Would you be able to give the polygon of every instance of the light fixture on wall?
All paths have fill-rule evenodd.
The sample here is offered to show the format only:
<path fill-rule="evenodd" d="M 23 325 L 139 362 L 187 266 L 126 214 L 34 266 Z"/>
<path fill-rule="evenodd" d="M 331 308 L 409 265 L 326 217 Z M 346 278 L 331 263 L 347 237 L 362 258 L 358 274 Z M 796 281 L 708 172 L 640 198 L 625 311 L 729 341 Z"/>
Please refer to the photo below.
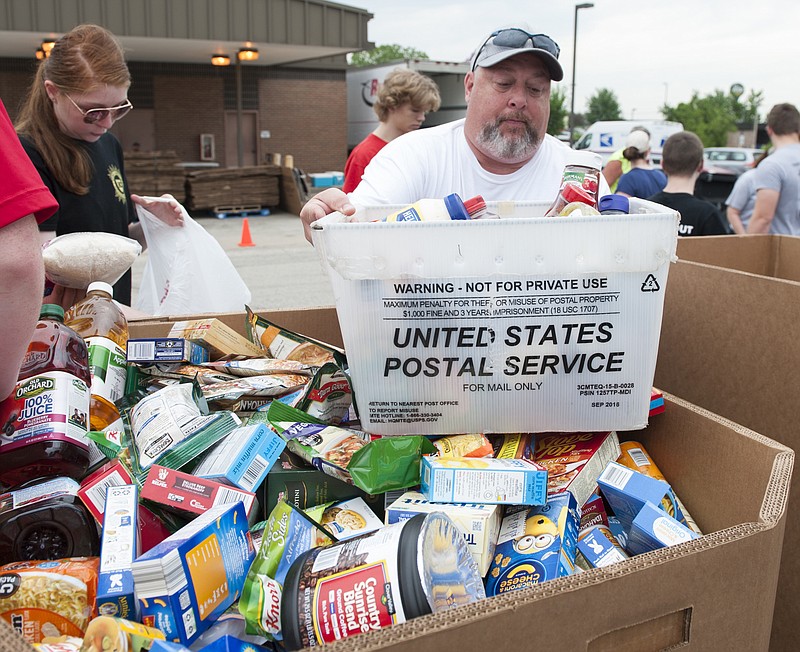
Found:
<path fill-rule="evenodd" d="M 41 48 L 46 56 L 44 57 L 49 57 L 50 53 L 53 48 L 55 44 L 55 39 L 46 39 L 42 41 Z"/>
<path fill-rule="evenodd" d="M 237 55 L 239 61 L 256 61 L 259 57 L 259 53 L 257 48 L 252 47 L 248 46 L 239 50 Z"/>
<path fill-rule="evenodd" d="M 211 58 L 212 65 L 217 66 L 226 66 L 230 65 L 231 61 L 230 56 L 223 54 L 214 54 Z"/>
<path fill-rule="evenodd" d="M 36 59 L 40 61 L 46 59 L 47 55 L 44 50 L 40 47 L 36 49 L 35 54 Z"/>

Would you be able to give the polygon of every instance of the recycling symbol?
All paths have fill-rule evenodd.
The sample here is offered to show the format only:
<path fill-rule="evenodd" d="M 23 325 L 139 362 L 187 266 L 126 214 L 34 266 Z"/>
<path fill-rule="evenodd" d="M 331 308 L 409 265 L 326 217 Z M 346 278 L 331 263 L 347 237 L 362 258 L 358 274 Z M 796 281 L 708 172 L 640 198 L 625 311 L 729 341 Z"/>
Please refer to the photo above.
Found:
<path fill-rule="evenodd" d="M 656 292 L 660 291 L 660 287 L 657 280 L 653 274 L 649 274 L 643 283 L 641 287 L 641 292 Z"/>

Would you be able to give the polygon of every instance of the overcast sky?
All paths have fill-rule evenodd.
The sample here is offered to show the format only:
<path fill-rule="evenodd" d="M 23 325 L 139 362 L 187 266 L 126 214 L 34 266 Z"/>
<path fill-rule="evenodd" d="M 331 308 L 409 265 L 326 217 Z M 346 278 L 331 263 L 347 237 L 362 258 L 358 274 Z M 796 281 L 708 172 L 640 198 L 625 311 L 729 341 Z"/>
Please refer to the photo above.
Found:
<path fill-rule="evenodd" d="M 666 102 L 672 106 L 690 99 L 694 90 L 703 96 L 717 89 L 727 92 L 733 82 L 745 86 L 744 99 L 751 89 L 764 92 L 759 112 L 762 121 L 772 104 L 789 101 L 800 107 L 800 1 L 785 0 L 594 0 L 594 7 L 578 10 L 578 24 L 575 111 L 585 112 L 587 100 L 601 87 L 615 92 L 626 119 L 661 119 L 659 108 Z M 574 2 L 554 0 L 345 0 L 345 4 L 364 8 L 375 15 L 368 25 L 369 39 L 378 45 L 395 43 L 424 51 L 432 60 L 465 61 L 491 31 L 499 27 L 527 25 L 529 32 L 549 34 L 560 46 L 565 79 L 557 85 L 567 90 L 567 107 L 572 79 Z"/>

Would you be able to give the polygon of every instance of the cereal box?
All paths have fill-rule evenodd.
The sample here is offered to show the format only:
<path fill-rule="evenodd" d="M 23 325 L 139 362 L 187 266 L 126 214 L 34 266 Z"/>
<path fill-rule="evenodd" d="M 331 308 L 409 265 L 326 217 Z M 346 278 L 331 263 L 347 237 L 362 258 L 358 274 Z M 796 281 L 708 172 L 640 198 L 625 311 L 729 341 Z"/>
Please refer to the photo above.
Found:
<path fill-rule="evenodd" d="M 487 578 L 486 591 L 487 597 L 529 587 L 547 580 L 568 575 L 574 572 L 579 519 L 579 510 L 574 497 L 570 492 L 562 492 L 550 496 L 546 505 L 516 512 L 503 518 L 496 549 Z"/>
<path fill-rule="evenodd" d="M 249 567 L 255 555 L 243 504 L 237 502 L 233 505 L 221 505 L 211 508 L 157 546 L 134 561 L 132 568 L 141 608 L 143 624 L 161 629 L 169 641 L 189 645 L 238 599 Z"/>
<path fill-rule="evenodd" d="M 107 489 L 112 486 L 119 486 L 131 484 L 132 478 L 129 472 L 119 459 L 113 459 L 99 469 L 82 480 L 78 492 L 79 497 L 96 520 L 101 523 L 103 519 Z"/>
<path fill-rule="evenodd" d="M 429 513 L 435 511 L 445 512 L 463 533 L 470 551 L 477 564 L 481 574 L 485 576 L 489 568 L 499 533 L 502 511 L 500 505 L 482 504 L 436 504 L 428 502 L 420 492 L 410 491 L 404 493 L 387 508 L 386 517 L 386 525 L 407 520 L 421 513 Z"/>
<path fill-rule="evenodd" d="M 567 490 L 573 493 L 579 505 L 583 505 L 597 486 L 597 478 L 608 463 L 617 459 L 620 454 L 619 441 L 616 432 L 598 432 L 596 433 L 554 433 L 536 434 L 535 439 L 534 461 L 548 470 L 548 494 L 556 493 Z"/>
<path fill-rule="evenodd" d="M 542 467 L 524 459 L 462 458 L 441 458 L 422 456 L 421 490 L 427 501 L 439 503 L 476 503 L 530 505 L 543 505 L 547 499 L 547 471 Z"/>

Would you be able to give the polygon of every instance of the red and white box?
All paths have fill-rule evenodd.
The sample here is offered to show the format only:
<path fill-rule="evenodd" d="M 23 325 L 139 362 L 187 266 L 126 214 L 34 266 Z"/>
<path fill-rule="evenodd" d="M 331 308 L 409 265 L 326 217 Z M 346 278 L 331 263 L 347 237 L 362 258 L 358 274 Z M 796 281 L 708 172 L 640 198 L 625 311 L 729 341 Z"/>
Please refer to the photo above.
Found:
<path fill-rule="evenodd" d="M 255 503 L 255 494 L 238 488 L 154 464 L 150 469 L 142 487 L 141 497 L 168 509 L 195 514 L 203 514 L 212 507 L 242 501 L 248 518 Z"/>
<path fill-rule="evenodd" d="M 130 473 L 119 459 L 110 461 L 82 480 L 78 492 L 79 497 L 96 520 L 102 524 L 105 509 L 106 491 L 111 486 L 120 486 L 134 484 Z"/>

